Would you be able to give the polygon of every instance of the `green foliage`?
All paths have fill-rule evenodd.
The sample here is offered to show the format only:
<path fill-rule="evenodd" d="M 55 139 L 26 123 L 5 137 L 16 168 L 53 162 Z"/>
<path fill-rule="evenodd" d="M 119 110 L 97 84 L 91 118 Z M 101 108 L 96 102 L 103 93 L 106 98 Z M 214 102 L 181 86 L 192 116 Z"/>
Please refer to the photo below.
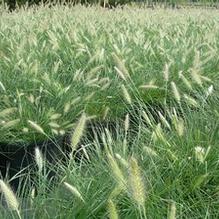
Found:
<path fill-rule="evenodd" d="M 0 206 L 0 218 L 45 218 L 69 219 L 104 218 L 123 218 L 127 219 L 148 218 L 219 218 L 218 198 L 219 194 L 218 150 L 219 128 L 219 75 L 218 12 L 213 10 L 192 9 L 186 10 L 143 9 L 135 6 L 108 10 L 98 7 L 88 7 L 76 6 L 72 8 L 62 5 L 48 6 L 28 9 L 22 8 L 11 14 L 2 9 L 0 15 L 0 140 L 4 142 L 28 144 L 34 140 L 59 137 L 75 128 L 71 137 L 72 149 L 76 149 L 81 156 L 77 163 L 71 156 L 66 156 L 66 164 L 59 160 L 54 163 L 47 161 L 39 149 L 35 149 L 35 162 L 38 170 L 25 173 L 26 169 L 19 174 L 20 186 L 16 194 L 19 198 L 15 200 L 13 193 L 7 187 L 3 191 L 8 207 Z M 94 121 L 99 120 L 100 126 L 95 129 L 95 137 L 91 139 L 86 133 L 86 122 Z M 115 124 L 113 131 L 103 125 L 106 119 Z M 47 171 L 51 171 L 56 174 L 55 180 L 50 178 Z M 54 146 L 60 146 L 57 140 Z M 29 177 L 34 177 L 30 183 Z"/>
<path fill-rule="evenodd" d="M 217 34 L 211 31 L 217 27 L 217 14 L 208 12 L 203 16 L 197 18 L 195 11 L 191 11 L 188 18 L 188 11 L 183 11 L 179 14 L 174 11 L 165 11 L 161 8 L 156 11 L 148 10 L 145 15 L 144 9 L 133 8 L 130 13 L 128 9 L 119 9 L 115 12 L 97 8 L 95 13 L 93 8 L 76 7 L 72 13 L 72 9 L 64 6 L 55 6 L 51 8 L 47 7 L 38 8 L 39 12 L 35 12 L 35 8 L 28 10 L 24 9 L 10 17 L 5 11 L 0 17 L 0 87 L 1 93 L 0 116 L 1 140 L 8 142 L 31 142 L 35 138 L 40 139 L 62 134 L 70 130 L 73 124 L 80 116 L 83 111 L 99 120 L 123 118 L 129 110 L 132 110 L 132 105 L 142 101 L 146 103 L 155 101 L 159 104 L 173 104 L 175 100 L 181 99 L 183 105 L 188 100 L 192 106 L 200 105 L 196 101 L 197 96 L 205 93 L 207 88 L 216 79 L 218 68 L 216 55 L 219 49 L 217 42 Z M 34 130 L 28 120 L 40 125 L 44 131 L 45 135 Z M 176 89 L 182 98 L 176 98 Z M 16 110 L 10 112 L 11 108 Z"/>

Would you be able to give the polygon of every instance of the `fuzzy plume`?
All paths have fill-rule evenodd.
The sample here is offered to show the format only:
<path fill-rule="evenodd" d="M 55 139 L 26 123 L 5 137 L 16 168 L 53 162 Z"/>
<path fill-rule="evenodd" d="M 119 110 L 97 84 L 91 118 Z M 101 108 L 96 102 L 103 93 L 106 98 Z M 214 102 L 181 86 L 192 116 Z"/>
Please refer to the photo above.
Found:
<path fill-rule="evenodd" d="M 112 200 L 110 199 L 108 202 L 108 209 L 109 219 L 119 219 L 119 217 L 117 211 L 116 206 Z"/>
<path fill-rule="evenodd" d="M 77 124 L 77 125 L 71 138 L 71 145 L 73 152 L 76 148 L 76 147 L 78 144 L 83 134 L 86 124 L 86 117 L 85 113 L 83 113 Z"/>
<path fill-rule="evenodd" d="M 145 192 L 145 188 L 142 175 L 141 176 L 141 171 L 137 161 L 133 156 L 130 160 L 129 177 L 129 184 L 131 192 L 131 194 L 133 199 L 139 207 L 143 207 L 144 208 L 146 197 Z"/>
<path fill-rule="evenodd" d="M 37 146 L 35 149 L 35 161 L 37 165 L 39 172 L 42 172 L 43 166 L 44 161 L 43 158 L 42 154 L 39 148 Z"/>
<path fill-rule="evenodd" d="M 16 196 L 12 190 L 9 185 L 8 185 L 2 180 L 0 180 L 0 185 L 1 191 L 4 195 L 6 202 L 8 206 L 11 210 L 16 211 L 19 217 L 20 218 L 21 218 L 19 208 L 19 203 Z"/>
<path fill-rule="evenodd" d="M 83 202 L 85 202 L 81 194 L 77 189 L 77 188 L 73 186 L 66 182 L 64 182 L 65 187 L 76 197 Z"/>
<path fill-rule="evenodd" d="M 172 80 L 171 85 L 171 86 L 174 97 L 179 104 L 181 98 L 178 90 L 176 85 Z"/>
<path fill-rule="evenodd" d="M 46 134 L 45 133 L 42 127 L 40 126 L 36 123 L 30 120 L 28 120 L 29 125 L 35 130 L 38 132 L 42 134 Z"/>

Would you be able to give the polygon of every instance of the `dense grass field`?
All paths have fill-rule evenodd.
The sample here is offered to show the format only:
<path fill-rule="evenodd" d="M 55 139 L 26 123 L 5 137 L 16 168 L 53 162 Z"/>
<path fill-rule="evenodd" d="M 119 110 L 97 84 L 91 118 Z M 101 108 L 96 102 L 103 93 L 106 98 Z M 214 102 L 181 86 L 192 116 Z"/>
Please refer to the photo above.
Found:
<path fill-rule="evenodd" d="M 219 15 L 217 10 L 209 9 L 187 9 L 173 10 L 160 8 L 155 10 L 132 8 L 110 10 L 96 7 L 87 8 L 80 6 L 70 8 L 66 6 L 56 6 L 51 8 L 45 7 L 22 9 L 9 13 L 4 9 L 0 9 L 0 143 L 15 150 L 48 139 L 53 142 L 68 135 L 72 152 L 66 156 L 65 162 L 57 161 L 51 164 L 40 150 L 40 146 L 36 147 L 34 156 L 37 169 L 30 183 L 31 174 L 18 173 L 20 183 L 18 191 L 10 190 L 10 178 L 0 180 L 3 203 L 0 209 L 0 218 L 58 218 L 62 219 L 87 218 L 133 219 L 138 218 L 158 219 L 165 218 L 214 219 L 219 218 L 219 64 Z M 94 126 L 93 137 L 88 137 L 87 126 Z M 80 149 L 80 159 L 76 161 L 74 153 Z M 49 171 L 56 172 L 55 177 L 50 177 Z M 63 146 L 55 142 L 54 147 Z"/>

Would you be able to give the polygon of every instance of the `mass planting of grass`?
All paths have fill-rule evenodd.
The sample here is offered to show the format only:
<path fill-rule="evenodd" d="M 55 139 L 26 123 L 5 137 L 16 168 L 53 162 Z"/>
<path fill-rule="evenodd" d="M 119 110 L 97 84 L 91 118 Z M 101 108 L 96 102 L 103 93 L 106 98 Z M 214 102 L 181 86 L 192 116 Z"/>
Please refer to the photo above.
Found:
<path fill-rule="evenodd" d="M 0 218 L 108 218 L 112 219 L 123 218 L 166 218 L 170 219 L 181 218 L 219 218 L 219 103 L 219 55 L 219 15 L 217 10 L 192 9 L 178 10 L 128 8 L 111 10 L 95 7 L 86 8 L 81 6 L 71 7 L 58 5 L 51 8 L 45 7 L 32 8 L 27 10 L 22 9 L 9 13 L 0 8 L 0 142 L 20 147 L 27 146 L 35 141 L 61 138 L 66 135 L 70 136 L 72 150 L 65 163 L 57 161 L 51 165 L 39 148 L 35 149 L 35 161 L 37 169 L 32 185 L 28 180 L 30 174 L 24 176 L 20 172 L 20 189 L 14 193 L 5 179 L 0 181 L 0 186 L 6 207 L 1 207 Z M 86 124 L 98 122 L 99 125 L 107 123 L 118 125 L 113 132 L 105 127 L 97 129 L 93 139 L 86 137 Z M 82 158 L 76 163 L 73 152 L 79 148 Z M 54 180 L 47 176 L 49 170 L 55 172 L 58 177 Z"/>

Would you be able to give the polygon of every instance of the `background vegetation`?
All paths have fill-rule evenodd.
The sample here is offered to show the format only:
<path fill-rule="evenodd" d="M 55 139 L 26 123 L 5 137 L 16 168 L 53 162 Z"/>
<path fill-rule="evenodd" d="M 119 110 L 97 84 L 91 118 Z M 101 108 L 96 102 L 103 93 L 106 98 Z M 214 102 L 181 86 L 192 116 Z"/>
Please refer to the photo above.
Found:
<path fill-rule="evenodd" d="M 28 5 L 30 6 L 36 4 L 38 5 L 43 3 L 44 4 L 56 4 L 65 3 L 73 5 L 77 4 L 90 5 L 100 5 L 103 7 L 113 8 L 119 6 L 127 4 L 135 4 L 148 7 L 153 7 L 157 5 L 161 5 L 167 7 L 177 8 L 185 6 L 197 6 L 195 7 L 202 6 L 200 7 L 207 6 L 214 7 L 218 8 L 218 0 L 64 0 L 66 1 L 58 0 L 54 0 L 50 1 L 46 0 L 0 0 L 0 4 L 3 3 L 7 5 L 8 5 L 10 11 L 14 10 L 16 7 L 20 7 L 23 5 Z"/>

